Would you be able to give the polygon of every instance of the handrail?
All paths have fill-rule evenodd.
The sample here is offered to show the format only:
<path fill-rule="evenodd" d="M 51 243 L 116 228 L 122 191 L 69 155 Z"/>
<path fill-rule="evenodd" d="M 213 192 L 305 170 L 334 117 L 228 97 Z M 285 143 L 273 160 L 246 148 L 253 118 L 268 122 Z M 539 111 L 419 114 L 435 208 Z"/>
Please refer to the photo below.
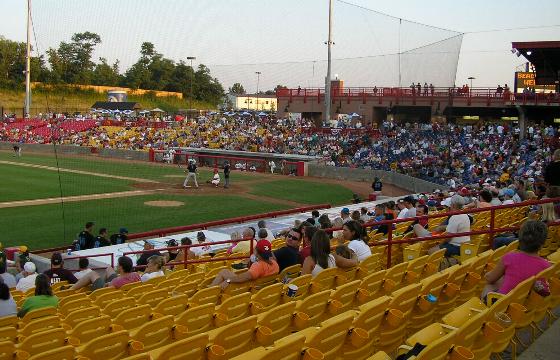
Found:
<path fill-rule="evenodd" d="M 114 254 L 112 253 L 104 253 L 102 254 L 85 255 L 81 255 L 71 256 L 73 255 L 64 256 L 63 259 L 64 261 L 85 258 L 89 258 L 100 257 L 109 256 L 111 260 L 111 267 L 114 267 Z M 91 270 L 105 269 L 105 267 L 95 267 L 90 269 L 93 269 Z M 67 269 L 70 271 L 74 272 L 80 270 L 78 269 Z"/>
<path fill-rule="evenodd" d="M 485 234 L 490 234 L 490 244 L 493 246 L 494 234 L 506 231 L 513 231 L 518 230 L 520 226 L 501 228 L 495 228 L 495 218 L 497 210 L 525 207 L 539 204 L 560 202 L 560 198 L 546 198 L 548 199 L 526 201 L 518 203 L 481 208 L 476 208 L 458 211 L 453 211 L 442 213 L 425 215 L 421 216 L 399 219 L 377 221 L 371 221 L 362 225 L 366 229 L 373 226 L 388 225 L 387 240 L 382 242 L 368 243 L 371 246 L 388 246 L 387 253 L 387 267 L 390 267 L 392 255 L 392 246 L 396 244 L 411 243 L 456 237 Z M 485 230 L 475 230 L 462 233 L 444 234 L 434 235 L 427 237 L 418 237 L 402 240 L 393 240 L 393 224 L 406 223 L 416 220 L 449 217 L 453 215 L 479 213 L 490 212 L 490 218 L 489 229 Z M 341 228 L 329 228 L 324 231 L 331 232 L 341 230 Z M 551 226 L 560 226 L 560 220 L 546 225 Z"/>

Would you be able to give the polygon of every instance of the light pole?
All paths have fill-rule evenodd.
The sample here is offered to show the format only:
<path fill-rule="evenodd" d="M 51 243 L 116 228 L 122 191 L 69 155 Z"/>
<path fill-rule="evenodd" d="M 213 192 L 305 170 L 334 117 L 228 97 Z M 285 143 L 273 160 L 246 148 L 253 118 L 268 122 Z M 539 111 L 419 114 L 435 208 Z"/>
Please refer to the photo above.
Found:
<path fill-rule="evenodd" d="M 190 103 L 189 107 L 190 107 L 189 111 L 187 111 L 187 120 L 189 117 L 188 115 L 190 110 L 192 110 L 194 93 L 193 92 L 194 75 L 193 60 L 196 60 L 196 57 L 192 56 L 188 56 L 186 60 L 190 60 L 191 73 L 190 96 Z"/>
<path fill-rule="evenodd" d="M 333 43 L 332 38 L 333 8 L 332 1 L 333 0 L 329 0 L 329 12 L 328 21 L 329 25 L 328 30 L 328 39 L 326 43 L 328 48 L 328 52 L 327 75 L 325 79 L 325 122 L 329 122 L 330 118 L 331 106 L 331 48 Z"/>
<path fill-rule="evenodd" d="M 470 90 L 468 91 L 472 91 L 472 87 L 473 85 L 472 83 L 475 78 L 476 80 L 476 78 L 471 76 L 467 78 L 469 79 L 467 80 L 470 80 Z"/>
<path fill-rule="evenodd" d="M 259 98 L 259 85 L 261 72 L 260 71 L 256 71 L 255 74 L 257 74 L 257 81 L 256 102 L 256 109 L 258 112 Z"/>
<path fill-rule="evenodd" d="M 30 117 L 31 90 L 30 85 L 30 67 L 31 45 L 30 41 L 31 31 L 31 0 L 28 0 L 27 3 L 28 7 L 27 8 L 27 32 L 26 55 L 26 59 L 25 82 L 26 91 L 25 96 L 25 110 L 24 118 Z"/>

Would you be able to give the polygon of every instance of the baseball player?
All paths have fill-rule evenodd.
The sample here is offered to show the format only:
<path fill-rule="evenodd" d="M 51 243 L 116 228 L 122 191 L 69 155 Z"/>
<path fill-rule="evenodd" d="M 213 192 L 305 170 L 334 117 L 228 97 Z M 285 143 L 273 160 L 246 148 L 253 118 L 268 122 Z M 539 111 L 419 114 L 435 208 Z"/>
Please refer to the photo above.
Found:
<path fill-rule="evenodd" d="M 196 175 L 197 168 L 196 163 L 194 159 L 189 159 L 189 162 L 187 168 L 187 176 L 184 181 L 183 186 L 185 188 L 189 187 L 188 186 L 189 181 L 191 178 L 194 182 L 196 188 L 198 188 L 197 177 L 197 173 Z"/>

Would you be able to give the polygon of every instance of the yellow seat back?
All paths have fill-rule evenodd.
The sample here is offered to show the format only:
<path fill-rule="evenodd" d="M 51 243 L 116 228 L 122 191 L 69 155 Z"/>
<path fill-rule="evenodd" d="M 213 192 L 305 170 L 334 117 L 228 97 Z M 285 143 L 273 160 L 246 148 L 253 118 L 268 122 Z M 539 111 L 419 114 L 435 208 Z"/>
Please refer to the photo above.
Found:
<path fill-rule="evenodd" d="M 228 323 L 234 322 L 250 315 L 257 314 L 260 310 L 256 307 L 252 306 L 251 299 L 251 292 L 247 292 L 231 297 L 230 297 L 223 301 L 221 305 L 217 306 L 215 309 L 216 313 L 227 315 L 228 319 Z M 254 314 L 251 313 L 253 308 Z"/>
<path fill-rule="evenodd" d="M 137 354 L 143 351 L 143 344 L 136 342 L 132 342 L 127 331 L 119 331 L 117 332 L 96 337 L 84 345 L 80 346 L 77 351 L 79 355 L 87 358 L 94 359 L 115 360 L 124 358 L 128 356 Z"/>
<path fill-rule="evenodd" d="M 306 336 L 306 340 L 305 344 L 310 347 L 317 349 L 324 354 L 324 359 L 334 359 L 335 355 L 339 353 L 346 340 L 353 321 L 353 314 L 347 312 L 334 317 L 322 322 L 320 327 L 302 331 Z"/>
<path fill-rule="evenodd" d="M 278 306 L 271 310 L 258 315 L 258 324 L 270 328 L 272 332 L 271 336 L 271 340 L 274 341 L 290 334 L 296 327 L 295 323 L 300 321 L 303 326 L 308 326 L 307 315 L 305 314 L 295 312 L 296 302 L 288 302 Z M 297 315 L 297 321 L 295 320 Z"/>
<path fill-rule="evenodd" d="M 141 305 L 123 311 L 114 318 L 114 323 L 121 326 L 125 329 L 130 330 L 138 327 L 151 320 L 152 318 L 152 311 L 149 305 Z"/>
<path fill-rule="evenodd" d="M 184 294 L 180 294 L 175 296 L 169 297 L 159 302 L 154 308 L 154 312 L 159 313 L 163 315 L 177 315 L 181 313 L 187 309 L 188 303 L 188 296 Z"/>
<path fill-rule="evenodd" d="M 225 317 L 221 316 L 215 320 L 214 318 L 215 310 L 214 304 L 210 304 L 206 304 L 189 308 L 175 318 L 175 323 L 187 327 L 189 335 L 195 335 L 207 332 L 210 330 L 216 328 L 215 323 L 219 322 L 221 326 L 222 325 L 227 322 L 227 316 Z M 219 321 L 223 321 L 223 323 Z"/>
<path fill-rule="evenodd" d="M 283 284 L 279 283 L 262 288 L 252 296 L 252 300 L 258 303 L 262 306 L 262 310 L 265 311 L 269 310 L 273 307 L 278 305 L 282 302 L 283 292 Z"/>
<path fill-rule="evenodd" d="M 115 330 L 122 330 L 122 327 L 117 325 L 113 325 L 110 317 L 106 315 L 102 315 L 95 318 L 82 321 L 76 324 L 73 328 L 69 333 L 72 337 L 77 338 L 82 344 L 86 343 L 97 336 L 109 334 Z"/>
<path fill-rule="evenodd" d="M 215 347 L 210 346 L 207 351 L 208 342 L 209 344 L 208 334 L 204 333 L 199 335 L 191 336 L 189 338 L 173 342 L 173 343 L 150 351 L 149 354 L 152 360 L 207 360 L 211 355 L 216 353 Z"/>
<path fill-rule="evenodd" d="M 214 304 L 218 304 L 221 292 L 221 288 L 218 286 L 214 286 L 209 288 L 205 288 L 198 291 L 190 298 L 189 303 L 198 305 L 209 304 L 209 303 Z"/>
<path fill-rule="evenodd" d="M 187 328 L 182 326 L 177 326 L 174 324 L 173 317 L 168 315 L 146 323 L 134 330 L 130 332 L 130 336 L 135 340 L 141 342 L 144 346 L 144 351 L 147 351 L 166 345 L 175 341 L 184 339 L 187 335 Z"/>
<path fill-rule="evenodd" d="M 58 315 L 57 310 L 55 307 L 44 307 L 46 308 L 41 308 L 36 310 L 28 311 L 20 321 L 24 324 L 30 323 L 29 322 L 42 317 L 49 316 L 56 316 Z"/>
<path fill-rule="evenodd" d="M 149 291 L 140 296 L 137 301 L 140 304 L 146 304 L 153 308 L 155 308 L 159 303 L 168 298 L 168 294 L 167 290 L 163 289 L 157 289 L 159 290 L 155 290 Z"/>
<path fill-rule="evenodd" d="M 57 348 L 37 354 L 29 358 L 29 360 L 74 360 L 76 355 L 75 347 L 71 346 L 65 346 Z"/>
<path fill-rule="evenodd" d="M 129 297 L 125 297 L 118 300 L 113 301 L 109 303 L 102 309 L 102 313 L 111 317 L 114 318 L 123 311 L 127 310 L 136 306 L 135 299 Z"/>
<path fill-rule="evenodd" d="M 20 349 L 32 355 L 36 355 L 55 348 L 59 348 L 68 345 L 66 331 L 60 327 L 55 329 L 48 330 L 41 332 L 35 333 L 27 337 L 20 343 L 19 348 Z M 70 345 L 78 345 L 79 343 L 77 339 L 74 341 L 70 341 Z"/>
<path fill-rule="evenodd" d="M 64 318 L 63 322 L 71 327 L 75 326 L 79 323 L 86 320 L 99 317 L 101 313 L 100 307 L 96 306 L 90 306 L 89 308 L 85 308 L 74 311 L 69 314 Z"/>

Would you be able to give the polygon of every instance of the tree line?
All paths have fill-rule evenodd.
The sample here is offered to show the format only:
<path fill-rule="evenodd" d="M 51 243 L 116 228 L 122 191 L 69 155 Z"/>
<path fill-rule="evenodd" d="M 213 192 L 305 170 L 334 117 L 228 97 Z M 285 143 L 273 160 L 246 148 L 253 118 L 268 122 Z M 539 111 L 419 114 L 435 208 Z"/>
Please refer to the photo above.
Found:
<path fill-rule="evenodd" d="M 99 58 L 97 62 L 93 60 L 93 53 L 97 45 L 101 43 L 101 37 L 97 34 L 91 32 L 75 33 L 69 42 L 61 42 L 57 48 L 49 48 L 45 56 L 31 57 L 31 81 L 36 81 L 54 85 L 74 84 L 91 85 L 120 86 L 153 90 L 180 92 L 186 97 L 215 104 L 220 103 L 224 95 L 224 90 L 218 79 L 211 76 L 210 71 L 205 65 L 201 64 L 194 69 L 182 60 L 177 62 L 167 58 L 156 51 L 154 44 L 147 42 L 142 43 L 140 50 L 140 57 L 132 66 L 121 73 L 118 60 L 111 64 L 104 58 Z M 0 36 L 0 88 L 13 89 L 20 89 L 24 87 L 26 43 L 12 41 Z"/>

